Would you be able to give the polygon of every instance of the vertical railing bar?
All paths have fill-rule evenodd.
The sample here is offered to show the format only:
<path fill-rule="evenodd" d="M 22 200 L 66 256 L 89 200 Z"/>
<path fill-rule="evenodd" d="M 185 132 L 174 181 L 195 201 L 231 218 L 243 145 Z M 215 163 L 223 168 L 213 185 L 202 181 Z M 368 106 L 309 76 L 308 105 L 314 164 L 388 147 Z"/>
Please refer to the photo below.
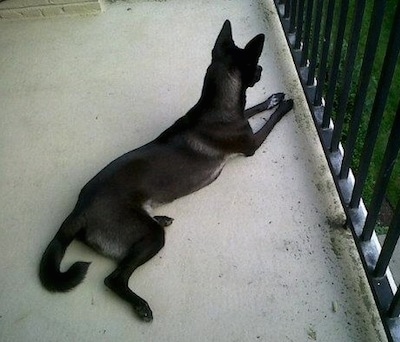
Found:
<path fill-rule="evenodd" d="M 400 313 L 400 289 L 398 288 L 387 313 L 388 317 L 394 318 L 395 317 L 399 317 Z"/>
<path fill-rule="evenodd" d="M 366 241 L 370 240 L 374 230 L 380 209 L 382 203 L 384 198 L 389 181 L 400 147 L 400 102 L 399 102 L 392 128 L 386 148 L 377 180 L 374 189 L 371 202 L 363 231 L 361 236 L 361 240 Z"/>
<path fill-rule="evenodd" d="M 331 148 L 332 152 L 338 150 L 343 128 L 349 96 L 350 92 L 355 61 L 357 54 L 358 43 L 359 43 L 363 17 L 366 1 L 364 0 L 358 0 L 356 4 L 354 15 L 355 19 L 352 28 L 352 32 L 350 40 L 349 47 L 346 57 L 346 61 L 344 75 L 344 80 L 342 86 L 336 118 L 335 124 L 335 128 L 332 135 Z"/>
<path fill-rule="evenodd" d="M 386 5 L 386 0 L 375 0 L 372 12 L 372 16 L 368 33 L 366 45 L 362 64 L 360 72 L 360 76 L 357 89 L 354 108 L 351 119 L 344 149 L 344 155 L 339 176 L 342 180 L 348 177 L 350 165 L 352 160 L 356 143 L 359 128 L 361 121 L 367 93 L 378 44 Z"/>
<path fill-rule="evenodd" d="M 305 24 L 305 28 L 304 39 L 303 43 L 301 59 L 300 66 L 306 66 L 308 58 L 309 47 L 310 43 L 310 39 L 312 23 L 313 2 L 313 0 L 308 0 L 307 3 L 306 13 Z"/>
<path fill-rule="evenodd" d="M 380 278 L 384 276 L 395 248 L 398 240 L 400 236 L 400 200 L 398 203 L 388 231 L 385 238 L 380 255 L 375 267 L 374 273 L 374 277 Z"/>
<path fill-rule="evenodd" d="M 313 103 L 316 106 L 320 106 L 322 103 L 322 95 L 324 84 L 325 77 L 327 70 L 328 65 L 327 64 L 331 37 L 333 22 L 334 8 L 334 4 L 335 4 L 334 0 L 329 0 L 326 17 L 326 21 L 325 25 L 320 63 L 318 75 L 318 80 L 315 97 Z"/>
<path fill-rule="evenodd" d="M 284 16 L 282 16 L 286 19 L 288 19 L 290 15 L 291 4 L 291 0 L 287 0 L 285 1 L 284 2 Z"/>
<path fill-rule="evenodd" d="M 301 47 L 302 37 L 303 33 L 304 15 L 304 10 L 305 0 L 299 0 L 299 7 L 297 15 L 297 21 L 296 19 L 297 25 L 296 34 L 296 38 L 294 46 L 295 49 L 299 50 Z"/>
<path fill-rule="evenodd" d="M 318 52 L 319 40 L 321 28 L 322 13 L 324 0 L 317 0 L 316 10 L 314 22 L 313 32 L 313 36 L 311 50 L 310 66 L 309 67 L 308 78 L 306 84 L 309 85 L 313 85 L 315 76 L 316 67 L 318 58 L 317 59 Z"/>
<path fill-rule="evenodd" d="M 291 5 L 290 17 L 289 28 L 289 33 L 294 33 L 296 30 L 296 18 L 297 4 L 297 0 L 292 0 Z"/>
<path fill-rule="evenodd" d="M 368 126 L 364 144 L 361 155 L 359 167 L 349 207 L 354 208 L 358 207 L 367 176 L 369 167 L 373 153 L 373 151 L 378 134 L 381 121 L 385 107 L 400 51 L 400 2 L 397 6 L 383 64 L 371 113 L 371 117 Z"/>
<path fill-rule="evenodd" d="M 334 46 L 334 56 L 332 66 L 330 72 L 330 76 L 326 99 L 325 109 L 324 110 L 322 128 L 328 128 L 330 123 L 330 119 L 332 115 L 333 106 L 335 91 L 337 84 L 340 62 L 341 61 L 342 49 L 347 21 L 346 22 L 349 6 L 348 1 L 343 1 L 340 12 L 338 27 L 338 29 Z"/>

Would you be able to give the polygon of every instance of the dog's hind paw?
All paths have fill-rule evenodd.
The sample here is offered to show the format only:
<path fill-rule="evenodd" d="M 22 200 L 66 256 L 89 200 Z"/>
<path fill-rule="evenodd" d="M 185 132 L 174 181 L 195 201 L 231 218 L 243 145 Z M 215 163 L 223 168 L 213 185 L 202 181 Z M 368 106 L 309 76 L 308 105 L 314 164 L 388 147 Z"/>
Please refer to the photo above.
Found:
<path fill-rule="evenodd" d="M 135 312 L 141 320 L 148 323 L 152 321 L 153 320 L 153 316 L 152 311 L 149 306 L 146 302 L 144 302 L 140 305 L 137 305 L 133 307 L 133 308 Z"/>
<path fill-rule="evenodd" d="M 280 103 L 282 102 L 285 96 L 285 94 L 283 93 L 274 93 L 276 94 L 272 94 L 265 102 L 267 111 L 268 110 L 271 109 L 275 107 Z"/>
<path fill-rule="evenodd" d="M 174 220 L 175 219 L 165 216 L 153 216 L 154 220 L 158 222 L 162 227 L 166 227 L 172 224 Z"/>

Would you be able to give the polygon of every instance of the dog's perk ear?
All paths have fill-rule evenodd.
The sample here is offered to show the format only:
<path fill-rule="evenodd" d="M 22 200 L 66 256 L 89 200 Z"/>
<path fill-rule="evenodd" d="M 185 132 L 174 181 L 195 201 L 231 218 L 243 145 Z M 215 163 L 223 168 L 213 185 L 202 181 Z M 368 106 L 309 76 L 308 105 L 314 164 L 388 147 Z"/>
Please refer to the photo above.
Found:
<path fill-rule="evenodd" d="M 227 49 L 233 46 L 234 46 L 234 44 L 232 36 L 232 31 L 231 24 L 229 20 L 226 20 L 224 23 L 222 28 L 217 38 L 216 42 L 212 51 L 212 57 L 214 58 L 223 56 Z"/>
<path fill-rule="evenodd" d="M 260 56 L 263 48 L 265 37 L 265 35 L 264 34 L 260 34 L 256 36 L 251 40 L 249 42 L 246 46 L 245 49 L 251 56 L 253 58 L 258 59 Z"/>

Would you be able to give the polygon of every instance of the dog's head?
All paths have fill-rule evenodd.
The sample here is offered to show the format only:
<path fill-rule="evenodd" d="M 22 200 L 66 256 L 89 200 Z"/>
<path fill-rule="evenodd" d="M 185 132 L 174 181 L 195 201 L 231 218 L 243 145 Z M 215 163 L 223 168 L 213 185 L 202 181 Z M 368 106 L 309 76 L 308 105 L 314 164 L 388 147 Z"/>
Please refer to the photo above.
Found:
<path fill-rule="evenodd" d="M 242 82 L 245 87 L 251 87 L 260 80 L 262 69 L 263 68 L 257 64 L 262 51 L 265 37 L 263 33 L 256 36 L 248 42 L 244 49 L 238 48 L 233 41 L 232 34 L 231 24 L 229 20 L 226 20 L 217 39 L 212 52 L 212 61 L 217 62 L 224 63 L 228 70 L 234 73 L 240 72 Z"/>

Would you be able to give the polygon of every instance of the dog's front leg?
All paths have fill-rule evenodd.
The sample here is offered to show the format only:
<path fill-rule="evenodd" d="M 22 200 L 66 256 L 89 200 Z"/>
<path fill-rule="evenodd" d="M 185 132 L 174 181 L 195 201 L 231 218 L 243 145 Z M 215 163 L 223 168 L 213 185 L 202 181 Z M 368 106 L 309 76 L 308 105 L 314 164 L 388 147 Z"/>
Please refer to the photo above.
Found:
<path fill-rule="evenodd" d="M 268 120 L 262 127 L 260 130 L 253 135 L 253 144 L 252 148 L 247 155 L 250 156 L 254 154 L 256 150 L 260 147 L 274 127 L 286 113 L 288 113 L 293 107 L 293 100 L 287 100 L 281 102 L 278 107 L 271 116 Z"/>

